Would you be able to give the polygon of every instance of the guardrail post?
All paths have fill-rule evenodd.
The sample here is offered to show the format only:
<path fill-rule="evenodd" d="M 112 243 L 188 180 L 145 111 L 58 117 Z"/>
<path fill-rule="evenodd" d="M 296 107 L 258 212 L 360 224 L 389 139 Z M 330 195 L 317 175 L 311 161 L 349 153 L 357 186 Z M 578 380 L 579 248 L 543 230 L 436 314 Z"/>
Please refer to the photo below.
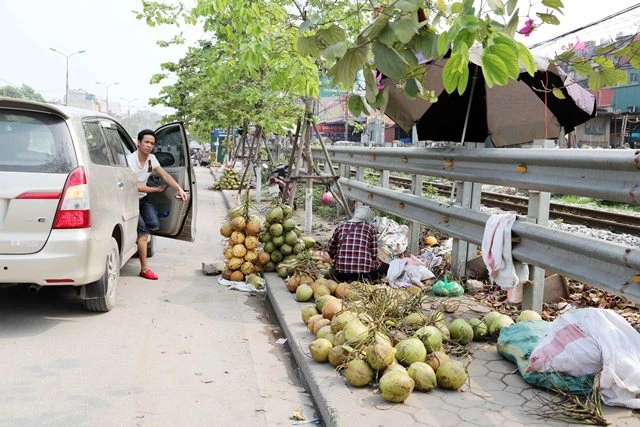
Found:
<path fill-rule="evenodd" d="M 260 164 L 256 165 L 255 162 L 253 167 L 254 167 L 256 178 L 256 184 L 254 194 L 254 198 L 255 202 L 261 202 L 262 176 L 261 178 L 262 168 Z"/>
<path fill-rule="evenodd" d="M 383 188 L 388 189 L 389 187 L 389 183 L 390 171 L 388 170 L 381 170 L 380 173 L 380 186 Z"/>
<path fill-rule="evenodd" d="M 363 182 L 364 184 L 364 167 L 356 167 L 356 171 L 355 180 L 359 182 Z M 355 208 L 356 207 L 363 205 L 364 204 L 360 202 L 356 202 L 355 204 Z"/>
<path fill-rule="evenodd" d="M 411 254 L 418 255 L 419 248 L 419 244 L 421 228 L 421 223 L 416 221 L 411 221 L 409 228 L 409 240 L 408 249 Z M 411 183 L 411 192 L 412 194 L 422 198 L 423 196 L 423 175 L 413 175 Z"/>
<path fill-rule="evenodd" d="M 535 311 L 541 314 L 542 310 L 544 293 L 545 269 L 531 265 L 530 268 L 529 282 L 524 284 L 523 293 L 522 308 Z M 529 197 L 527 221 L 543 226 L 547 225 L 549 217 L 550 192 L 529 191 Z"/>
<path fill-rule="evenodd" d="M 349 171 L 350 173 L 350 166 L 347 164 L 338 164 L 337 166 L 338 170 L 338 174 L 342 177 L 350 178 Z M 337 214 L 339 215 L 343 215 L 347 213 L 342 208 L 339 203 L 337 206 Z M 350 199 L 349 201 L 345 193 L 345 198 L 347 203 L 350 203 Z"/>
<path fill-rule="evenodd" d="M 480 210 L 481 194 L 482 185 L 474 182 L 461 182 L 454 182 L 455 199 L 454 204 L 458 205 L 464 208 L 475 210 Z M 458 239 L 453 239 L 452 246 L 452 271 L 455 276 L 462 277 L 466 276 L 466 268 L 467 262 L 476 257 L 478 246 Z M 471 148 L 482 147 L 484 144 L 476 143 L 465 143 L 464 145 Z"/>

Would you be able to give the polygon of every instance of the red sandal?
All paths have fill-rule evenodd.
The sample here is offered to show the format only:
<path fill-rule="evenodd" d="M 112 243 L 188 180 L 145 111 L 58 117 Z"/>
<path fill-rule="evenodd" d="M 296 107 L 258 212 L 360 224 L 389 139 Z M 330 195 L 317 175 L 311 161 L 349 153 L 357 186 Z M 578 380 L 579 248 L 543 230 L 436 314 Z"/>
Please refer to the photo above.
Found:
<path fill-rule="evenodd" d="M 158 280 L 159 276 L 149 269 L 148 268 L 138 274 L 145 279 L 154 280 Z"/>

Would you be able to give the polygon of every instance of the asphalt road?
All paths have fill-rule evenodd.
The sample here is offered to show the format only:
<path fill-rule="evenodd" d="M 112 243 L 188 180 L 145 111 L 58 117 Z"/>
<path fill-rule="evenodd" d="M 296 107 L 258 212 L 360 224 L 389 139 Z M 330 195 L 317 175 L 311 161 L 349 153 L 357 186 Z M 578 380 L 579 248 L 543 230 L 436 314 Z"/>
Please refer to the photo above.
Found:
<path fill-rule="evenodd" d="M 201 273 L 201 262 L 217 259 L 222 251 L 218 229 L 226 213 L 221 194 L 207 190 L 213 180 L 207 168 L 197 168 L 198 190 L 197 238 L 194 243 L 157 239 L 156 253 L 149 265 L 161 278 L 156 282 L 137 277 L 139 262 L 133 257 L 121 271 L 118 305 L 106 315 L 85 312 L 73 288 L 44 288 L 34 297 L 21 288 L 0 289 L 0 426 L 254 426 L 291 425 L 290 416 L 299 408 L 309 420 L 317 417 L 312 401 L 299 381 L 287 346 L 275 343 L 282 333 L 263 299 L 227 289 Z"/>

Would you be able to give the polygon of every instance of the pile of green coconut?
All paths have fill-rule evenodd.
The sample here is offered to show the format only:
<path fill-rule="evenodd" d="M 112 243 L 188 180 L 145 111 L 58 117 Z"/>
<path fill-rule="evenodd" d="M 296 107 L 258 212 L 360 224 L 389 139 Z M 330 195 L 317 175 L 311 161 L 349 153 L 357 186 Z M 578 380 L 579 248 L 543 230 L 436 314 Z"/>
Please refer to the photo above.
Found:
<path fill-rule="evenodd" d="M 380 395 L 384 400 L 397 403 L 402 402 L 415 390 L 427 392 L 437 387 L 452 390 L 460 390 L 468 380 L 466 366 L 455 357 L 469 355 L 467 344 L 474 340 L 485 340 L 499 335 L 500 331 L 514 323 L 509 316 L 496 312 L 491 312 L 479 319 L 455 319 L 450 322 L 441 310 L 426 311 L 422 308 L 427 296 L 417 289 L 393 289 L 385 286 L 351 282 L 338 302 L 335 296 L 324 295 L 316 299 L 315 304 L 304 306 L 301 311 L 302 320 L 306 323 L 308 329 L 316 338 L 309 346 L 310 355 L 318 363 L 329 363 L 343 374 L 347 383 L 356 387 L 363 387 L 377 383 Z M 517 320 L 527 320 L 540 319 L 536 312 L 523 312 Z M 323 310 L 325 304 L 340 305 L 339 309 Z"/>

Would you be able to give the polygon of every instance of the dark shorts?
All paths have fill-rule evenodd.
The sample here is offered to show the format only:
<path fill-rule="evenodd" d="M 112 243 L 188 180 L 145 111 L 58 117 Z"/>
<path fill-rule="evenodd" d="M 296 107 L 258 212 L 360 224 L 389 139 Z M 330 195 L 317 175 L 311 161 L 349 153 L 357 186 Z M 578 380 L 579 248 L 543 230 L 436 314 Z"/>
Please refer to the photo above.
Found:
<path fill-rule="evenodd" d="M 151 232 L 159 230 L 159 221 L 155 205 L 146 199 L 149 199 L 145 196 L 139 200 L 139 209 L 140 213 L 138 222 L 137 231 L 138 236 L 142 236 L 151 234 Z"/>
<path fill-rule="evenodd" d="M 338 271 L 332 267 L 329 274 L 330 278 L 331 279 L 337 282 L 342 282 L 361 281 L 370 282 L 379 280 L 386 277 L 387 272 L 389 265 L 384 263 L 383 262 L 379 268 L 371 272 L 366 273 L 354 272 L 344 272 Z"/>

